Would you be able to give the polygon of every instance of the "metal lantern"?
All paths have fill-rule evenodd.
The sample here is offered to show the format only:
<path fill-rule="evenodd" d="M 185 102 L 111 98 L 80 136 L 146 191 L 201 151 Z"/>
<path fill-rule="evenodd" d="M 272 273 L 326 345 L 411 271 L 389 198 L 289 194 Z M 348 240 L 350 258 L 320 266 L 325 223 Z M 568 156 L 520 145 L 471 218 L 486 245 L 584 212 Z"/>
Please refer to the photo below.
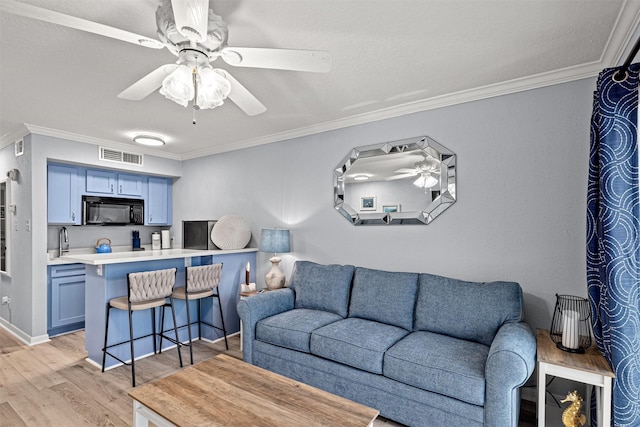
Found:
<path fill-rule="evenodd" d="M 586 349 L 590 347 L 591 343 L 590 309 L 588 300 L 581 297 L 569 295 L 560 295 L 556 294 L 556 303 L 550 330 L 550 335 L 552 340 L 558 348 L 564 351 L 575 353 L 584 353 Z"/>

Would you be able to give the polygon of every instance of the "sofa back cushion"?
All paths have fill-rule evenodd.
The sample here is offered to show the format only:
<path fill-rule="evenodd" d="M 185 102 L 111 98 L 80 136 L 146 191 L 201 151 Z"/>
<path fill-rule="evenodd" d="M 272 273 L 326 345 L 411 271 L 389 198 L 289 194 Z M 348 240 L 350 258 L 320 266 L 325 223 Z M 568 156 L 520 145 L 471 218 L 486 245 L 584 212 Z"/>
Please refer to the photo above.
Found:
<path fill-rule="evenodd" d="M 307 261 L 296 261 L 292 273 L 289 286 L 295 292 L 295 308 L 302 308 L 322 310 L 338 314 L 343 318 L 347 316 L 351 284 L 355 267 L 350 265 L 322 265 Z"/>
<path fill-rule="evenodd" d="M 410 331 L 413 327 L 413 316 L 418 286 L 418 273 L 391 272 L 357 267 L 355 271 L 349 311 L 349 317 L 356 317 L 380 322 L 400 327 Z"/>
<path fill-rule="evenodd" d="M 427 274 L 420 274 L 418 297 L 416 306 L 414 331 L 421 330 L 438 333 L 487 345 L 491 344 L 499 328 L 506 322 L 516 322 L 523 319 L 523 303 L 522 292 L 518 283 L 510 282 L 475 283 Z"/>

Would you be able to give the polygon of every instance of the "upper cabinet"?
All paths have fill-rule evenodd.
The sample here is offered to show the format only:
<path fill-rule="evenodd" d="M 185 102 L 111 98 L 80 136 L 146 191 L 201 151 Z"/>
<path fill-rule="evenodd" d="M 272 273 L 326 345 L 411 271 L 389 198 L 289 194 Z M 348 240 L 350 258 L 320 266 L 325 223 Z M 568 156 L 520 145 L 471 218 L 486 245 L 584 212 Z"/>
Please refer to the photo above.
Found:
<path fill-rule="evenodd" d="M 47 194 L 48 206 L 48 224 L 82 225 L 82 195 L 94 195 L 108 197 L 119 197 L 145 199 L 145 225 L 172 225 L 172 182 L 171 178 L 147 176 L 96 169 L 88 169 L 84 167 L 56 164 L 48 164 Z"/>
<path fill-rule="evenodd" d="M 78 184 L 79 182 L 79 172 L 77 167 L 72 166 L 48 164 L 47 198 L 48 204 L 48 222 L 52 224 L 62 224 L 81 225 L 81 197 Z"/>
<path fill-rule="evenodd" d="M 144 176 L 122 173 L 118 173 L 102 170 L 86 169 L 86 192 L 100 194 L 114 194 L 126 196 L 134 196 L 143 197 L 143 186 Z"/>
<path fill-rule="evenodd" d="M 143 196 L 143 189 L 144 177 L 137 175 L 119 173 L 117 181 L 117 188 L 118 194 L 126 196 Z"/>
<path fill-rule="evenodd" d="M 145 223 L 149 225 L 172 225 L 172 196 L 171 179 L 160 177 L 148 177 L 148 194 L 146 206 L 146 219 Z"/>

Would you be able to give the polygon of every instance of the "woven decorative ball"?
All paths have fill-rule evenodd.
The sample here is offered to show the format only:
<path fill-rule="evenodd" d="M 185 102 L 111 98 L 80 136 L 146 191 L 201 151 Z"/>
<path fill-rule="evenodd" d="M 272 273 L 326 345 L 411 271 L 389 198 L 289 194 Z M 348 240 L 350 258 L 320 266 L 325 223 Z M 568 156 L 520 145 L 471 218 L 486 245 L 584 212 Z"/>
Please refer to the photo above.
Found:
<path fill-rule="evenodd" d="M 211 238 L 214 244 L 219 248 L 229 250 L 245 248 L 251 239 L 251 232 L 250 227 L 246 220 L 239 215 L 225 215 L 216 222 L 211 231 Z"/>

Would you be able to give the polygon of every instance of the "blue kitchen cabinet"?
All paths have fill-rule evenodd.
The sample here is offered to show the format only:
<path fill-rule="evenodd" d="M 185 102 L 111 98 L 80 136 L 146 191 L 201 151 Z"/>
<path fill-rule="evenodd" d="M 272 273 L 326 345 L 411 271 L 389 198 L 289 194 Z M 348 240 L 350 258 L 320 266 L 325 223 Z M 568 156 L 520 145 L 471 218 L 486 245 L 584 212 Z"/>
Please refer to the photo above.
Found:
<path fill-rule="evenodd" d="M 117 186 L 117 190 L 119 195 L 128 196 L 134 196 L 143 197 L 143 189 L 144 177 L 137 175 L 118 173 L 117 178 L 118 185 Z"/>
<path fill-rule="evenodd" d="M 81 329 L 85 327 L 85 268 L 84 264 L 66 264 L 62 265 L 55 265 L 49 266 L 48 277 L 48 327 L 47 333 L 51 336 L 75 330 Z"/>
<path fill-rule="evenodd" d="M 116 180 L 116 175 L 114 172 L 103 170 L 86 169 L 86 193 L 112 194 L 115 192 Z"/>
<path fill-rule="evenodd" d="M 148 177 L 148 195 L 145 208 L 146 210 L 146 225 L 172 225 L 172 187 L 170 178 L 156 177 Z"/>
<path fill-rule="evenodd" d="M 114 172 L 105 170 L 86 169 L 86 193 L 115 195 L 128 196 L 143 197 L 143 185 L 145 177 L 138 175 Z"/>
<path fill-rule="evenodd" d="M 77 167 L 64 165 L 53 164 L 49 164 L 47 171 L 47 203 L 48 223 L 53 224 L 66 224 L 77 225 L 81 224 L 81 202 L 79 182 L 81 181 Z"/>

